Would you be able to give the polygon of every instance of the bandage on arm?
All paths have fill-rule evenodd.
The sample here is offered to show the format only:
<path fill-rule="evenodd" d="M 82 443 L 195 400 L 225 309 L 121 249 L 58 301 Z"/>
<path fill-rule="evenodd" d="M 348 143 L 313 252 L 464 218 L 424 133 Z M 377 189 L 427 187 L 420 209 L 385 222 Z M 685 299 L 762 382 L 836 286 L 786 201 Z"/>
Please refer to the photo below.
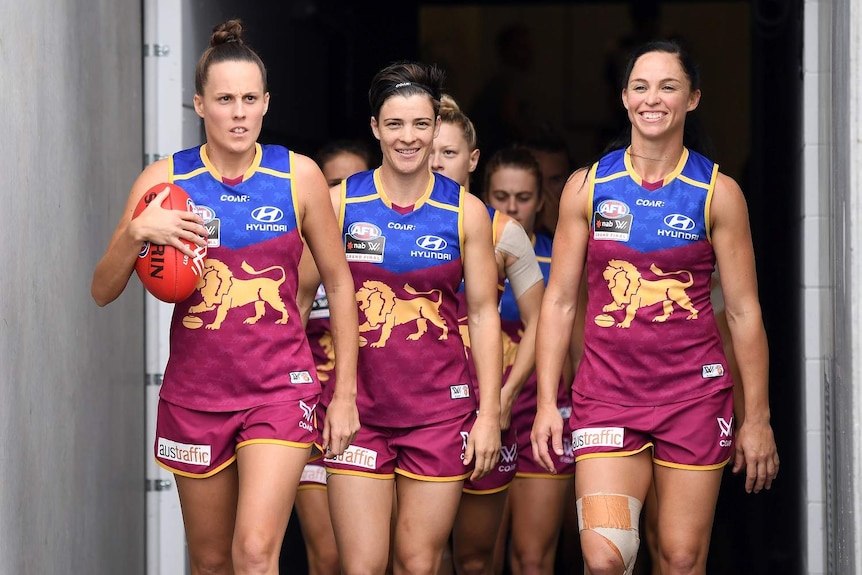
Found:
<path fill-rule="evenodd" d="M 506 268 L 505 272 L 516 299 L 536 283 L 543 280 L 542 272 L 538 264 L 532 244 L 524 229 L 518 223 L 508 222 L 504 227 L 494 249 L 512 257 L 515 261 Z"/>

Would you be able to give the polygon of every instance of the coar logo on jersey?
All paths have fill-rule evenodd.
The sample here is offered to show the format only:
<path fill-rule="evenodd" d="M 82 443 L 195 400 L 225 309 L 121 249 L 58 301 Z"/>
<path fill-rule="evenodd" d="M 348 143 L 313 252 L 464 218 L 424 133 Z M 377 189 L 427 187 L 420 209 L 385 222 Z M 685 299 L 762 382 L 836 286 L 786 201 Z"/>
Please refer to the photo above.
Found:
<path fill-rule="evenodd" d="M 270 206 L 262 206 L 253 210 L 251 214 L 252 218 L 261 223 L 274 223 L 280 221 L 284 215 L 282 210 L 276 207 Z"/>
<path fill-rule="evenodd" d="M 630 210 L 626 203 L 616 200 L 605 200 L 598 205 L 597 212 L 606 217 L 611 218 L 619 218 L 629 214 Z"/>
<path fill-rule="evenodd" d="M 433 251 L 440 251 L 445 249 L 448 245 L 445 239 L 434 235 L 426 235 L 419 237 L 416 241 L 416 245 L 422 249 Z"/>
<path fill-rule="evenodd" d="M 681 214 L 670 214 L 664 218 L 664 224 L 673 229 L 683 231 L 689 231 L 695 228 L 695 223 L 693 219 Z"/>
<path fill-rule="evenodd" d="M 348 234 L 357 240 L 372 240 L 381 236 L 381 229 L 374 224 L 365 222 L 355 222 L 348 227 Z"/>

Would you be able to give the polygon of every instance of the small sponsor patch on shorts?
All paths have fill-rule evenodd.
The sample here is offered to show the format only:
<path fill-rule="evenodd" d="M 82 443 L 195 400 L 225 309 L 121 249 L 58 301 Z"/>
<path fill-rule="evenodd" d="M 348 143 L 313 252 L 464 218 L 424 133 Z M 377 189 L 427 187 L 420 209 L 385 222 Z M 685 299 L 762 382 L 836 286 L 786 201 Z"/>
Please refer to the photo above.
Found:
<path fill-rule="evenodd" d="M 450 395 L 451 399 L 462 399 L 470 397 L 470 388 L 469 384 L 463 384 L 461 385 L 456 385 L 450 386 Z"/>
<path fill-rule="evenodd" d="M 573 452 L 582 449 L 596 447 L 609 447 L 622 448 L 624 439 L 624 428 L 620 427 L 607 427 L 605 428 L 584 428 L 573 431 L 572 436 L 572 446 Z"/>
<path fill-rule="evenodd" d="M 518 457 L 518 447 L 517 443 L 516 443 L 509 446 L 505 445 L 501 445 L 500 458 L 500 462 L 507 464 L 512 464 L 516 462 Z"/>
<path fill-rule="evenodd" d="M 308 384 L 313 383 L 313 379 L 311 375 L 308 371 L 301 371 L 297 372 L 291 372 L 289 373 L 291 384 Z"/>
<path fill-rule="evenodd" d="M 159 436 L 157 453 L 160 458 L 190 465 L 209 466 L 211 461 L 211 445 L 199 445 L 178 443 Z"/>
<path fill-rule="evenodd" d="M 301 477 L 301 483 L 311 483 L 323 485 L 327 485 L 327 470 L 321 465 L 306 465 L 303 470 Z"/>
<path fill-rule="evenodd" d="M 340 455 L 326 458 L 326 461 L 330 461 L 353 466 L 372 470 L 376 470 L 376 461 L 378 454 L 376 451 L 361 447 L 351 445 Z"/>
<path fill-rule="evenodd" d="M 725 370 L 722 364 L 719 363 L 715 364 L 710 364 L 702 366 L 702 378 L 715 378 L 723 376 L 725 374 Z"/>

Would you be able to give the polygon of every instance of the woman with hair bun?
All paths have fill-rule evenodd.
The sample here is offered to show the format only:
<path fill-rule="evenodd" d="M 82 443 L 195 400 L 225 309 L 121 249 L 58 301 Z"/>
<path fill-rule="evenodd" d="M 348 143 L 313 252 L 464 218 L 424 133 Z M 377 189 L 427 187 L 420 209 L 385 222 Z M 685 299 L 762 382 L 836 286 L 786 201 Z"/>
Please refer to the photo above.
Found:
<path fill-rule="evenodd" d="M 194 108 L 205 124 L 206 143 L 150 164 L 135 181 L 123 213 L 105 254 L 94 270 L 92 295 L 100 306 L 119 297 L 127 284 L 142 242 L 174 246 L 193 258 L 180 239 L 209 247 L 198 289 L 186 300 L 175 304 L 170 335 L 170 355 L 160 392 L 155 447 L 157 463 L 174 473 L 182 510 L 192 574 L 277 574 L 280 549 L 300 478 L 312 444 L 320 443 L 333 454 L 342 454 L 360 426 L 355 403 L 357 340 L 357 314 L 349 268 L 342 253 L 336 221 L 326 201 L 327 183 L 314 161 L 282 147 L 257 143 L 269 104 L 265 67 L 256 53 L 243 42 L 241 21 L 231 20 L 217 26 L 197 65 Z M 332 330 L 338 363 L 337 378 L 322 438 L 314 425 L 320 387 L 296 301 L 299 263 L 305 241 L 315 258 L 333 310 Z M 181 185 L 197 206 L 195 213 L 162 209 L 166 191 L 155 198 L 139 217 L 132 219 L 133 210 L 147 190 L 162 181 Z M 260 225 L 256 213 L 279 214 L 277 225 Z M 202 322 L 185 322 L 190 315 Z"/>
<path fill-rule="evenodd" d="M 501 298 L 508 290 L 510 305 L 520 317 L 516 331 L 517 343 L 507 333 L 504 337 L 504 377 L 501 392 L 501 458 L 493 472 L 478 481 L 466 480 L 452 536 L 454 570 L 460 575 L 495 572 L 502 568 L 507 531 L 504 516 L 508 495 L 518 467 L 518 440 L 516 427 L 512 425 L 512 412 L 521 391 L 534 372 L 535 362 L 535 335 L 544 287 L 542 271 L 536 257 L 531 239 L 518 220 L 490 206 L 487 209 L 492 225 Z M 476 166 L 480 154 L 476 132 L 470 120 L 451 96 L 444 94 L 441 103 L 440 115 L 442 122 L 431 159 L 431 169 L 452 179 L 470 189 L 470 177 Z"/>

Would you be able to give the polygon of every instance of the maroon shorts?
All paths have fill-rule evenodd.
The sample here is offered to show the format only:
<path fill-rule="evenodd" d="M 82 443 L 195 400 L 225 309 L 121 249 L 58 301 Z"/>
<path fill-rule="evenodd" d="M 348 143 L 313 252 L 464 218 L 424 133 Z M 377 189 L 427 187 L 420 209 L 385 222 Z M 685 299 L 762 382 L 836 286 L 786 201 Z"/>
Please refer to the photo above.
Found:
<path fill-rule="evenodd" d="M 425 426 L 409 428 L 384 428 L 363 423 L 355 439 L 342 455 L 324 459 L 325 464 L 330 473 L 369 476 L 380 478 L 392 478 L 396 473 L 419 480 L 458 481 L 468 477 L 472 471 L 472 466 L 465 466 L 463 462 L 469 432 L 476 418 L 474 411 L 455 418 Z"/>
<path fill-rule="evenodd" d="M 652 446 L 654 463 L 666 466 L 687 469 L 713 469 L 723 467 L 734 453 L 733 393 L 731 387 L 703 397 L 660 406 L 622 406 L 584 397 L 577 393 L 573 393 L 575 407 L 571 417 L 572 439 L 576 461 L 592 457 L 632 455 Z"/>
<path fill-rule="evenodd" d="M 518 468 L 518 453 L 517 434 L 512 426 L 501 432 L 501 445 L 500 458 L 496 466 L 489 474 L 475 482 L 468 479 L 464 482 L 463 492 L 476 495 L 497 493 L 509 487 Z"/>
<path fill-rule="evenodd" d="M 268 443 L 308 449 L 317 439 L 317 430 L 315 424 L 315 410 L 317 399 L 316 394 L 300 400 L 267 404 L 235 412 L 207 412 L 188 409 L 159 399 L 154 450 L 157 463 L 165 469 L 183 476 L 202 478 L 212 476 L 232 463 L 239 448 L 252 443 Z"/>
<path fill-rule="evenodd" d="M 519 450 L 517 477 L 531 478 L 542 477 L 565 479 L 572 477 L 575 471 L 575 461 L 572 448 L 571 437 L 571 429 L 569 425 L 569 418 L 571 414 L 571 407 L 565 405 L 561 407 L 558 403 L 558 408 L 563 420 L 563 445 L 564 451 L 563 455 L 558 455 L 550 448 L 548 452 L 552 460 L 557 473 L 552 475 L 534 459 L 530 437 L 532 429 L 532 422 L 535 416 L 528 421 L 522 421 L 517 431 Z"/>

